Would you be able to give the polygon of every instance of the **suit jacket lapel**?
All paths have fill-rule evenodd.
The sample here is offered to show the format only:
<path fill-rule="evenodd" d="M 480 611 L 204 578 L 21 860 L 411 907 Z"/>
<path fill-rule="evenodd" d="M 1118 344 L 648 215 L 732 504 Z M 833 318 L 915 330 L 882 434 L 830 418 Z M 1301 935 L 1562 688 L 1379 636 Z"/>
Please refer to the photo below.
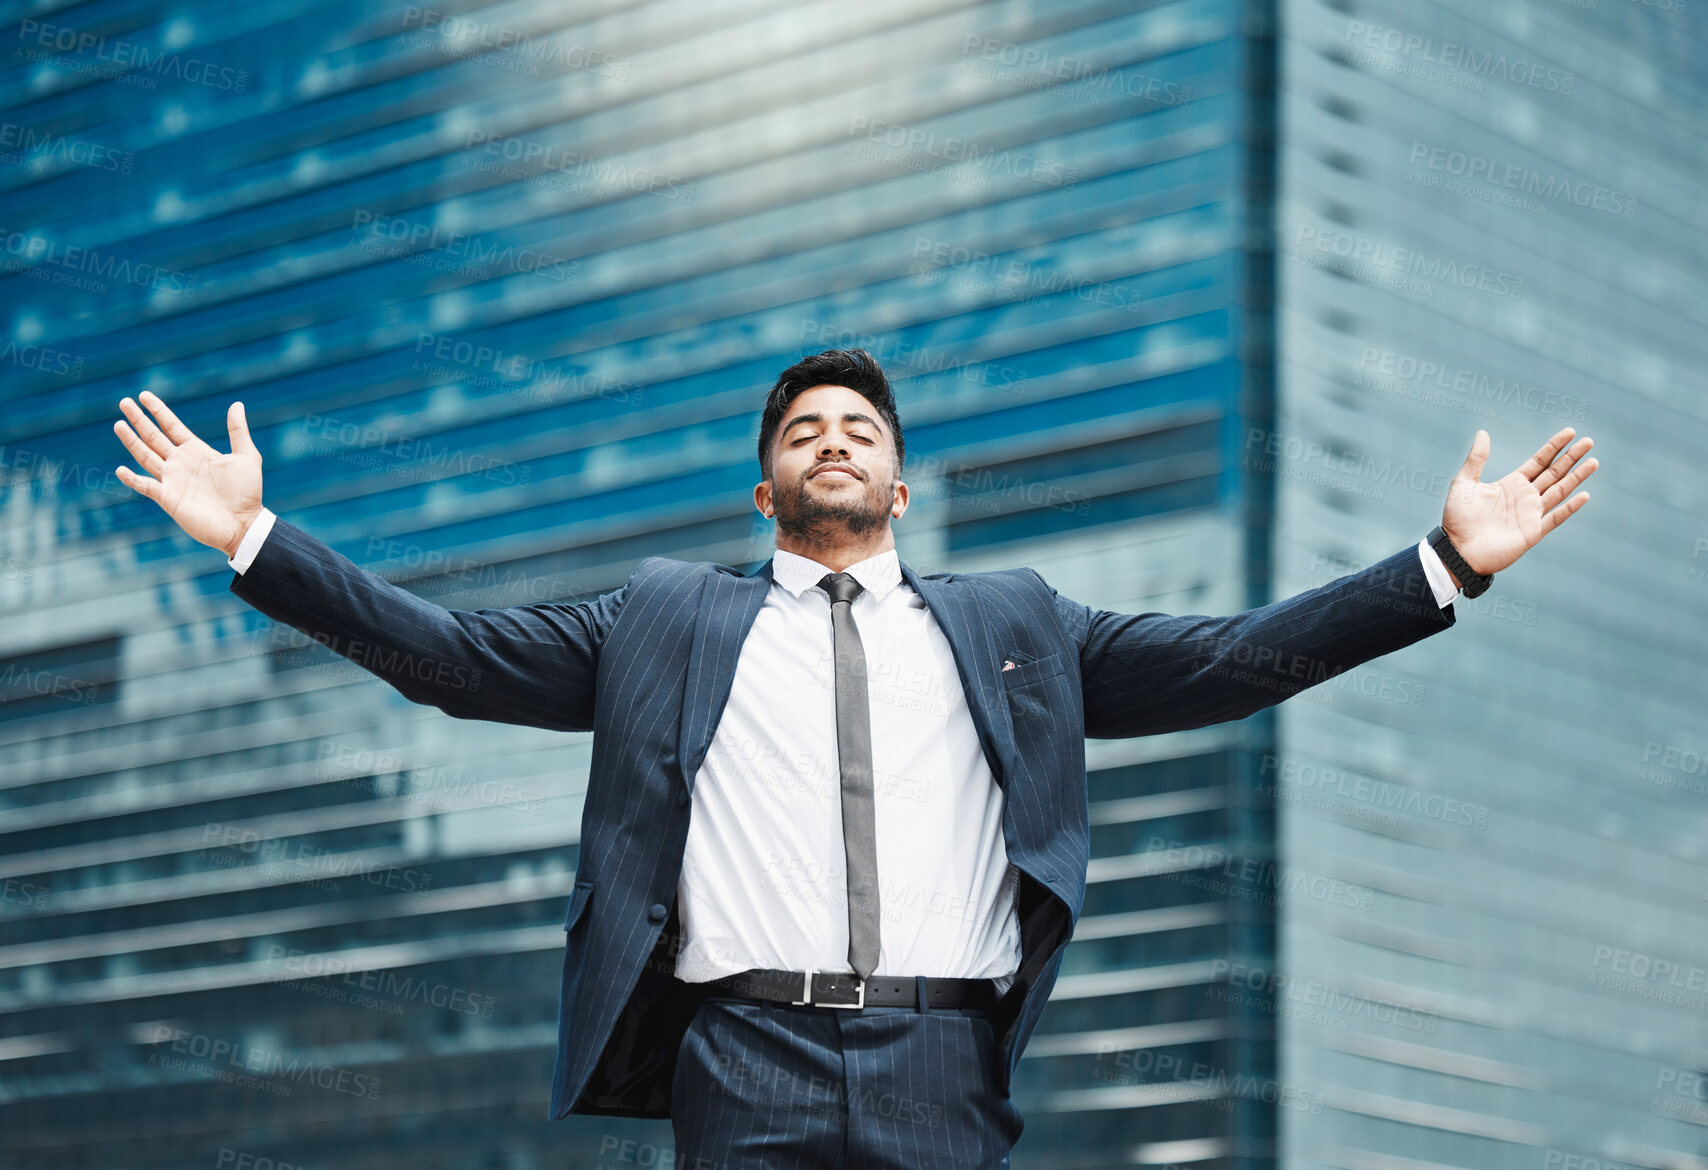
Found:
<path fill-rule="evenodd" d="M 721 572 L 709 573 L 702 584 L 687 668 L 678 746 L 683 781 L 689 792 L 730 694 L 741 648 L 772 584 L 772 559 L 745 577 Z"/>
<path fill-rule="evenodd" d="M 688 663 L 678 748 L 683 781 L 689 792 L 730 694 L 742 645 L 772 584 L 772 559 L 745 577 L 714 571 L 702 582 Z M 1014 733 L 1007 700 L 997 669 L 1003 653 L 975 591 L 970 586 L 927 580 L 902 563 L 903 578 L 923 598 L 949 642 L 970 713 L 987 762 L 999 786 L 1006 783 L 1004 761 L 1014 749 Z"/>
<path fill-rule="evenodd" d="M 922 578 L 904 564 L 900 567 L 905 580 L 925 601 L 951 646 L 965 697 L 990 770 L 999 785 L 1007 786 L 1003 762 L 1014 749 L 1014 733 L 1006 695 L 997 671 L 1003 654 L 974 588 L 964 583 L 936 581 Z"/>

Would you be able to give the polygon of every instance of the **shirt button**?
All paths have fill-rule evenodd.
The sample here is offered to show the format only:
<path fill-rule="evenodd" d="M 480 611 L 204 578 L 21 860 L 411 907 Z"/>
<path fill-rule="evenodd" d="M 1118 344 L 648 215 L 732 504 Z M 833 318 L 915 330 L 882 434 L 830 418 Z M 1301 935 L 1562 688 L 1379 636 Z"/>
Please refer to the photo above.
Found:
<path fill-rule="evenodd" d="M 662 904 L 653 904 L 649 910 L 649 919 L 654 922 L 662 922 L 668 917 L 668 908 Z"/>

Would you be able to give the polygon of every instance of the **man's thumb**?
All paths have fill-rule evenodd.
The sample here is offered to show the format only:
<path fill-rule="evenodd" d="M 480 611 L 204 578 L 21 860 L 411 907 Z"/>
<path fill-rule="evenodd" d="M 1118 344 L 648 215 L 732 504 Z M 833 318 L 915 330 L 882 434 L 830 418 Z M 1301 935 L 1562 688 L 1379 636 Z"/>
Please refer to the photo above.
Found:
<path fill-rule="evenodd" d="M 1490 453 L 1490 438 L 1485 430 L 1479 429 L 1476 433 L 1471 449 L 1456 477 L 1473 481 L 1478 481 Z"/>
<path fill-rule="evenodd" d="M 248 453 L 259 454 L 247 427 L 243 404 L 236 400 L 228 409 L 228 430 L 233 454 Z"/>

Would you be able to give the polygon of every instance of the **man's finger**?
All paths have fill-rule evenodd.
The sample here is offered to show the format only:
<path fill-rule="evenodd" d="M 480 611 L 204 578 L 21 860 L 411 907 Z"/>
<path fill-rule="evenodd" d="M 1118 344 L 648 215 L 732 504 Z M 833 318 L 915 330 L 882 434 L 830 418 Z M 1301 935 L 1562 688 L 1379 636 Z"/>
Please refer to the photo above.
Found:
<path fill-rule="evenodd" d="M 1455 478 L 1467 479 L 1473 481 L 1478 481 L 1490 453 L 1490 441 L 1488 433 L 1480 428 L 1476 433 L 1471 449 Z"/>
<path fill-rule="evenodd" d="M 247 426 L 243 404 L 239 401 L 234 401 L 228 409 L 228 432 L 233 454 L 248 453 L 259 454 Z"/>
<path fill-rule="evenodd" d="M 150 478 L 138 475 L 128 467 L 120 465 L 115 472 L 120 481 L 139 493 L 159 503 L 161 498 L 159 482 Z"/>
<path fill-rule="evenodd" d="M 166 405 L 153 391 L 143 391 L 139 396 L 145 406 L 159 419 L 161 428 L 169 439 L 180 444 L 195 440 L 196 436 Z"/>
<path fill-rule="evenodd" d="M 1543 518 L 1543 536 L 1556 528 L 1585 504 L 1590 499 L 1589 492 L 1581 492 L 1547 514 Z"/>
<path fill-rule="evenodd" d="M 1544 491 L 1563 478 L 1593 445 L 1593 439 L 1584 437 L 1571 444 L 1562 455 L 1554 459 L 1532 482 L 1538 491 Z"/>
<path fill-rule="evenodd" d="M 163 434 L 137 403 L 128 397 L 120 400 L 120 408 L 137 433 L 150 448 L 163 458 L 169 457 L 175 445 Z"/>
<path fill-rule="evenodd" d="M 144 471 L 157 478 L 163 474 L 164 460 L 145 444 L 125 421 L 117 421 L 114 425 L 114 429 L 119 439 Z"/>
<path fill-rule="evenodd" d="M 1525 479 L 1533 481 L 1548 467 L 1561 449 L 1568 443 L 1575 432 L 1574 428 L 1567 427 L 1558 432 L 1518 469 Z"/>
<path fill-rule="evenodd" d="M 1545 510 L 1553 507 L 1567 496 L 1574 489 L 1592 474 L 1598 466 L 1598 461 L 1592 458 L 1581 463 L 1565 478 L 1547 489 L 1541 496 L 1541 504 Z"/>

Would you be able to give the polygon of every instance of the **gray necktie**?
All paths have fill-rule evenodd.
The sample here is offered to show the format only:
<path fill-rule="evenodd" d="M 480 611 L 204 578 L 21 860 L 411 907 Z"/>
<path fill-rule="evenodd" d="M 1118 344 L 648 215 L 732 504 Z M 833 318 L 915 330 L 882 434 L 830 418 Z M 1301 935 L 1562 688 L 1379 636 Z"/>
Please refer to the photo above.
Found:
<path fill-rule="evenodd" d="M 851 613 L 852 598 L 862 589 L 857 579 L 845 572 L 826 575 L 818 584 L 831 598 L 836 690 L 836 714 L 849 924 L 849 963 L 863 980 L 876 968 L 879 956 L 879 891 L 877 871 L 871 741 L 866 666 L 861 640 Z"/>

